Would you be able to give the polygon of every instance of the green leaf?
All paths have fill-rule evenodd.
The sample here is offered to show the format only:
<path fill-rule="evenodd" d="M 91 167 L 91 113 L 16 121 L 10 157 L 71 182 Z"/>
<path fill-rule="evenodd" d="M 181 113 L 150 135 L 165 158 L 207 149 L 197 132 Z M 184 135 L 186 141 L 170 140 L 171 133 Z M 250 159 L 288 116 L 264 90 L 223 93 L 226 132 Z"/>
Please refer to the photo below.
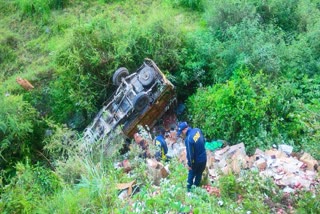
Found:
<path fill-rule="evenodd" d="M 7 127 L 5 123 L 1 121 L 0 122 L 0 130 L 4 135 L 7 129 Z"/>

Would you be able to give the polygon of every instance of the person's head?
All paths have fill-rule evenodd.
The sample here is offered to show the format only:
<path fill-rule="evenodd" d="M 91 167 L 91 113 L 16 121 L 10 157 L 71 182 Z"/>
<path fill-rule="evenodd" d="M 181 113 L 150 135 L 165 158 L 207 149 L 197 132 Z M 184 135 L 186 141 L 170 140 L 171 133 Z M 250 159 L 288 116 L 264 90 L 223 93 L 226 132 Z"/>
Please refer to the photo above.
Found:
<path fill-rule="evenodd" d="M 138 132 L 134 134 L 134 139 L 136 143 L 140 143 L 143 139 L 139 133 Z"/>
<path fill-rule="evenodd" d="M 175 131 L 176 131 L 176 125 L 175 124 L 171 124 L 170 127 L 170 132 Z"/>
<path fill-rule="evenodd" d="M 178 125 L 178 130 L 177 135 L 179 138 L 181 134 L 185 135 L 187 131 L 189 126 L 188 126 L 187 122 L 180 122 Z"/>
<path fill-rule="evenodd" d="M 159 135 L 165 136 L 166 130 L 165 131 L 164 127 L 161 126 L 157 128 L 156 134 Z"/>

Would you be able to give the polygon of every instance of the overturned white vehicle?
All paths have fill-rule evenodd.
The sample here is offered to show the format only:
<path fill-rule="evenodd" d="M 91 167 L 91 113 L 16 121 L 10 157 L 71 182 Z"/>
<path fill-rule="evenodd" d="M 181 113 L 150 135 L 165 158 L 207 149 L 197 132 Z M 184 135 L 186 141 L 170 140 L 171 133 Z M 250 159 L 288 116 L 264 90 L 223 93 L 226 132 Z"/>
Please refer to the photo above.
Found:
<path fill-rule="evenodd" d="M 102 140 L 107 139 L 110 134 L 114 130 L 121 124 L 122 133 L 128 137 L 132 137 L 137 130 L 137 125 L 148 125 L 151 129 L 176 100 L 175 92 L 173 84 L 170 82 L 151 59 L 145 59 L 142 65 L 133 73 L 129 74 L 129 72 L 126 68 L 122 67 L 115 71 L 113 78 L 113 84 L 118 86 L 117 90 L 109 99 L 94 119 L 94 120 L 84 131 L 84 138 L 87 142 L 92 143 Z"/>

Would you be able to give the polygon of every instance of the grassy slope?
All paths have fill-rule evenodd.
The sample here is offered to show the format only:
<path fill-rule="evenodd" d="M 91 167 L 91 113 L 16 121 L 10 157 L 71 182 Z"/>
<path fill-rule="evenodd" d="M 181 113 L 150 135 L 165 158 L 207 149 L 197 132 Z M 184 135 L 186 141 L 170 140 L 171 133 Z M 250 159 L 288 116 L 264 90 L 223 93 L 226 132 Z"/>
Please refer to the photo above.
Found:
<path fill-rule="evenodd" d="M 15 2 L 20 1 L 3 1 L 1 11 L 0 27 L 1 31 L 0 41 L 6 48 L 10 49 L 11 56 L 2 64 L 4 67 L 0 73 L 1 85 L 1 90 L 13 94 L 27 94 L 15 81 L 18 76 L 28 79 L 35 87 L 33 94 L 29 100 L 36 96 L 43 97 L 54 77 L 59 66 L 55 62 L 57 53 L 61 52 L 70 46 L 70 43 L 74 42 L 74 30 L 84 27 L 94 29 L 101 20 L 110 19 L 114 22 L 111 30 L 123 32 L 117 34 L 124 36 L 124 45 L 117 50 L 118 55 L 126 56 L 125 42 L 136 43 L 125 36 L 125 32 L 133 31 L 135 26 L 140 26 L 144 31 L 148 31 L 145 26 L 157 20 L 166 19 L 172 15 L 174 22 L 178 23 L 182 31 L 187 32 L 198 28 L 199 16 L 195 13 L 174 9 L 167 5 L 160 3 L 162 1 L 140 1 L 138 4 L 134 1 L 115 1 L 115 3 L 101 3 L 101 1 L 72 1 L 65 9 L 51 10 L 50 14 L 37 14 L 33 16 L 24 13 Z M 14 46 L 10 45 L 10 41 L 14 42 Z M 95 93 L 104 93 L 99 91 Z"/>
<path fill-rule="evenodd" d="M 169 9 L 157 3 L 149 3 L 149 1 L 139 2 L 140 6 L 131 6 L 136 3 L 129 1 L 110 4 L 103 4 L 98 1 L 88 3 L 86 2 L 75 3 L 62 10 L 53 10 L 47 21 L 42 21 L 40 16 L 32 18 L 22 14 L 22 13 L 12 1 L 2 1 L 0 25 L 1 34 L 0 41 L 6 45 L 8 38 L 12 38 L 17 44 L 13 51 L 15 52 L 16 58 L 5 66 L 8 71 L 0 76 L 5 81 L 3 82 L 8 91 L 19 89 L 20 85 L 14 84 L 15 79 L 18 75 L 26 78 L 41 85 L 41 78 L 37 75 L 48 73 L 54 69 L 54 59 L 55 53 L 65 47 L 71 39 L 73 30 L 81 26 L 89 25 L 103 17 L 111 17 L 116 21 L 121 19 L 123 23 L 129 23 L 133 20 L 137 21 L 143 26 L 145 22 L 151 21 L 156 16 L 165 16 Z M 170 11 L 170 13 L 176 13 L 176 21 L 181 23 L 187 31 L 194 29 L 198 22 L 194 14 L 184 14 L 180 11 L 174 12 Z M 153 13 L 158 15 L 146 17 L 145 13 L 150 14 Z"/>
<path fill-rule="evenodd" d="M 13 53 L 12 60 L 7 63 L 2 70 L 6 71 L 5 75 L 0 74 L 1 85 L 0 86 L 3 90 L 19 94 L 24 92 L 21 88 L 15 81 L 16 77 L 19 76 L 29 79 L 35 86 L 40 88 L 45 86 L 51 79 L 55 71 L 55 66 L 54 59 L 57 52 L 67 46 L 73 35 L 73 29 L 85 25 L 89 25 L 100 18 L 105 16 L 114 18 L 114 20 L 120 19 L 124 22 L 129 22 L 134 19 L 143 24 L 151 20 L 146 18 L 146 14 L 152 14 L 163 15 L 168 12 L 175 14 L 174 20 L 181 23 L 185 31 L 191 31 L 196 28 L 198 28 L 199 18 L 196 14 L 188 14 L 187 12 L 178 10 L 174 11 L 156 2 L 152 5 L 146 1 L 139 2 L 137 7 L 137 1 L 127 1 L 127 4 L 120 1 L 113 4 L 102 4 L 97 1 L 92 3 L 84 2 L 75 2 L 63 10 L 53 11 L 47 22 L 43 23 L 40 19 L 32 19 L 21 15 L 21 11 L 14 6 L 13 1 L 0 0 L 0 42 L 8 45 L 9 37 L 18 45 L 11 46 Z M 126 211 L 131 210 L 130 206 L 135 203 L 145 201 L 147 207 L 145 212 L 149 212 L 153 209 L 163 211 L 170 209 L 182 212 L 187 212 L 189 206 L 195 207 L 200 213 L 209 210 L 221 213 L 226 213 L 235 212 L 235 209 L 238 205 L 232 197 L 225 197 L 225 207 L 220 209 L 217 205 L 218 199 L 213 197 L 208 197 L 205 193 L 201 192 L 193 198 L 188 198 L 185 194 L 184 183 L 186 179 L 185 169 L 180 164 L 172 172 L 171 181 L 164 182 L 162 189 L 162 193 L 154 197 L 152 193 L 158 190 L 150 187 L 142 189 L 142 194 L 137 195 L 130 204 L 125 201 L 116 202 L 108 204 L 105 201 L 110 200 L 116 200 L 106 197 L 96 198 L 92 196 L 97 194 L 94 188 L 98 188 L 95 182 L 94 177 L 87 181 L 92 183 L 87 184 L 88 188 L 82 183 L 83 186 L 70 190 L 66 188 L 64 192 L 56 195 L 51 205 L 57 211 L 61 211 L 68 212 L 68 208 L 77 210 L 77 206 L 81 209 L 85 208 L 89 211 L 104 211 L 97 207 L 102 204 L 107 206 L 103 208 L 108 212 L 108 206 L 125 206 L 122 211 Z M 265 193 L 258 191 L 256 189 L 250 192 L 251 198 L 247 197 L 245 207 L 252 210 L 261 208 L 261 213 L 267 213 L 265 206 L 258 201 L 250 204 L 250 199 L 254 200 L 254 194 L 259 192 L 260 198 Z M 226 178 L 225 192 L 232 194 L 233 188 L 237 188 L 232 176 Z M 99 184 L 105 185 L 107 182 L 104 180 L 98 180 Z M 243 213 L 248 210 L 240 210 L 235 213 Z M 92 204 L 87 204 L 90 199 L 94 199 Z M 111 195 L 116 190 L 112 189 L 108 194 Z M 66 202 L 73 202 L 75 203 L 68 206 Z M 80 207 L 74 201 L 81 203 Z M 109 182 L 114 185 L 116 181 Z M 113 178 L 109 175 L 108 180 Z M 144 207 L 138 206 L 139 210 Z M 121 209 L 117 210 L 120 214 Z M 93 168 L 95 170 L 99 171 L 99 169 Z M 59 207 L 63 202 L 63 206 Z M 47 209 L 51 209 L 49 205 Z M 128 180 L 131 178 L 124 178 Z"/>

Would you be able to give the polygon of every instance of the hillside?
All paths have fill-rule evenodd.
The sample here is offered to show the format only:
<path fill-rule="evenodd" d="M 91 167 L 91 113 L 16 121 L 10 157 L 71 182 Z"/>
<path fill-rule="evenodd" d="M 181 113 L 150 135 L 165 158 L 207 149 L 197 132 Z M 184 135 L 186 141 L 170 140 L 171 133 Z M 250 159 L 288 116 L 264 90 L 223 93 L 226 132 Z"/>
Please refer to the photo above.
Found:
<path fill-rule="evenodd" d="M 179 103 L 185 103 L 186 111 L 177 119 L 188 121 L 192 126 L 201 128 L 208 140 L 223 139 L 234 145 L 243 142 L 248 155 L 253 155 L 257 149 L 268 150 L 274 145 L 289 144 L 296 154 L 310 154 L 315 160 L 320 160 L 320 39 L 320 0 L 297 0 L 293 1 L 277 0 L 260 1 L 256 0 L 243 1 L 237 0 L 167 0 L 163 1 L 105 0 L 0 0 L 0 167 L 1 171 L 0 212 L 5 213 L 121 213 L 133 212 L 182 213 L 189 212 L 202 213 L 280 213 L 313 213 L 319 213 L 319 186 L 314 187 L 312 191 L 302 189 L 298 193 L 286 195 L 277 186 L 253 173 L 246 174 L 244 179 L 235 174 L 223 176 L 211 185 L 221 190 L 221 196 L 214 197 L 199 189 L 195 190 L 194 198 L 185 195 L 185 186 L 187 171 L 178 160 L 172 160 L 170 179 L 163 181 L 159 187 L 151 186 L 144 160 L 135 158 L 139 151 L 135 148 L 128 154 L 133 166 L 133 175 L 114 169 L 113 163 L 124 158 L 119 153 L 125 141 L 121 136 L 113 141 L 107 154 L 100 147 L 104 142 L 93 147 L 89 156 L 84 150 L 80 142 L 83 129 L 90 123 L 105 101 L 113 93 L 112 74 L 118 68 L 124 66 L 131 71 L 137 68 L 146 57 L 153 59 L 176 88 Z M 120 200 L 115 185 L 133 180 L 140 184 L 140 192 L 127 201 Z M 272 206 L 263 199 L 279 205 L 283 200 L 292 207 L 278 205 Z M 245 198 L 237 203 L 238 196 Z M 225 206 L 216 205 L 222 200 Z"/>

